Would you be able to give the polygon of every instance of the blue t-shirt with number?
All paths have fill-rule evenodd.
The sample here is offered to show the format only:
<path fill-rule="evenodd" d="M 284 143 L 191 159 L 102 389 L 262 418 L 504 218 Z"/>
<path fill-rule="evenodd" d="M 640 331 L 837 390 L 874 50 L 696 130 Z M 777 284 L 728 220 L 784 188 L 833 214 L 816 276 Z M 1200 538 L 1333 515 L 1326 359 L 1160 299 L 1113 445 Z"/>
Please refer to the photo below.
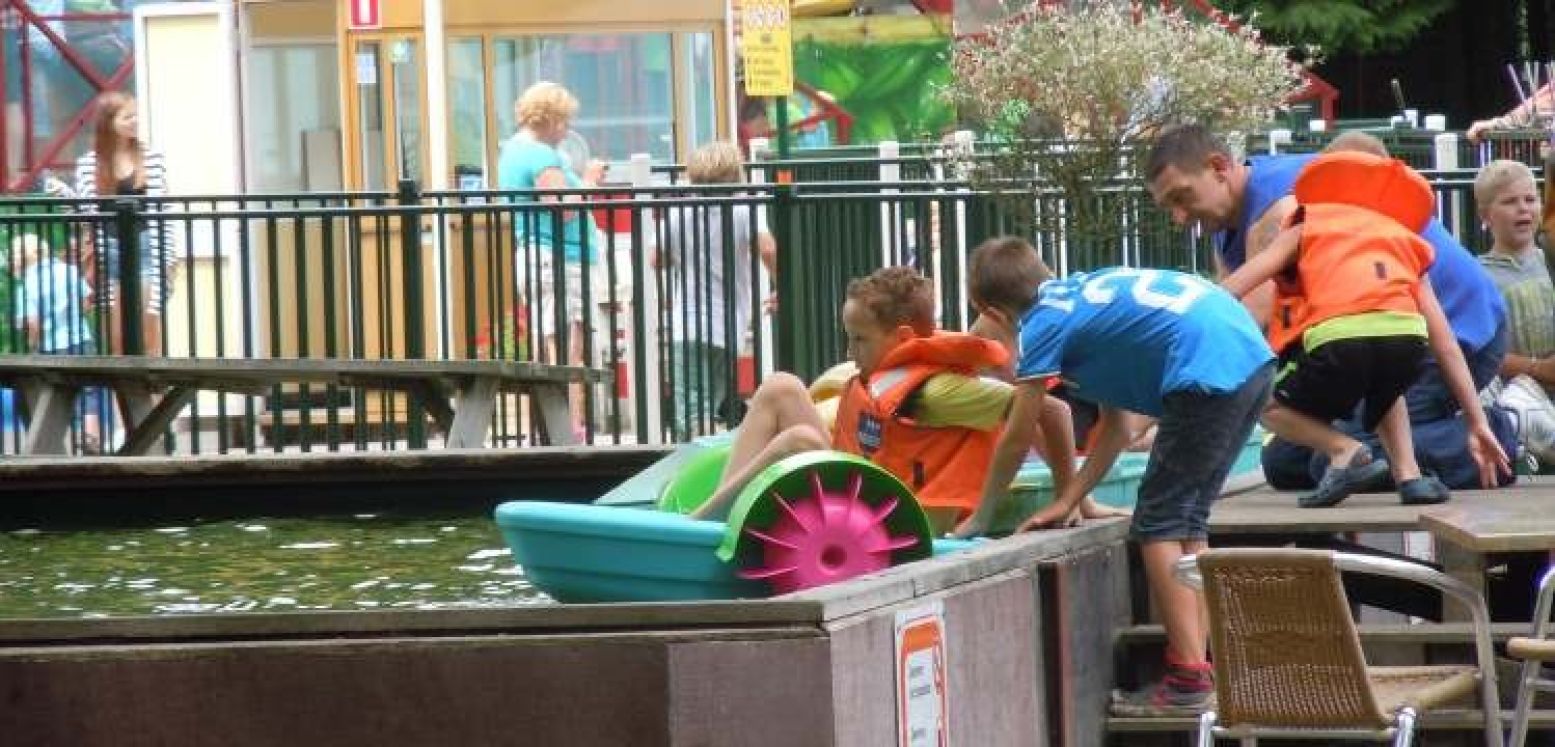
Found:
<path fill-rule="evenodd" d="M 1101 404 L 1155 416 L 1162 414 L 1162 397 L 1171 392 L 1227 393 L 1235 390 L 1273 356 L 1260 330 L 1243 305 L 1223 289 L 1196 275 L 1156 269 L 1110 268 L 1048 281 L 1040 287 L 1038 300 L 1021 319 L 1017 376 L 1024 379 L 1061 375 L 1080 397 Z"/>

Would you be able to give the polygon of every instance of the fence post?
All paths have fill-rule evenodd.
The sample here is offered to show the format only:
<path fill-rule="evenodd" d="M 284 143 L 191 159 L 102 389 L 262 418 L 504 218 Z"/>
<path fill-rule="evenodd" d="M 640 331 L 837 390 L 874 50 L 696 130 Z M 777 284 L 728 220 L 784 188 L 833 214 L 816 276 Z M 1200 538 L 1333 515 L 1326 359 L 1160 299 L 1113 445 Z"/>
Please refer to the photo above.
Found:
<path fill-rule="evenodd" d="M 953 252 L 954 281 L 958 286 L 963 308 L 956 310 L 956 315 L 962 318 L 964 330 L 970 326 L 970 320 L 964 317 L 970 305 L 966 277 L 967 261 L 971 252 L 969 244 L 968 220 L 969 197 L 960 197 L 951 202 L 955 230 L 954 243 L 947 249 Z M 954 132 L 950 143 L 959 165 L 951 179 L 958 185 L 954 191 L 968 196 L 972 191 L 967 183 L 967 172 L 965 165 L 971 163 L 976 151 L 976 135 L 972 130 L 961 129 Z"/>
<path fill-rule="evenodd" d="M 880 233 L 881 243 L 880 268 L 901 264 L 903 258 L 893 256 L 893 248 L 905 245 L 906 237 L 898 235 L 893 224 L 893 204 L 883 196 L 897 194 L 901 191 L 894 187 L 884 187 L 879 190 L 883 198 L 879 207 Z M 895 184 L 901 182 L 900 145 L 895 141 L 883 141 L 877 144 L 878 170 L 878 178 L 881 183 Z"/>
<path fill-rule="evenodd" d="M 661 443 L 663 439 L 663 395 L 659 331 L 657 321 L 660 305 L 658 294 L 658 273 L 647 267 L 646 262 L 649 252 L 644 250 L 653 234 L 650 225 L 645 231 L 642 218 L 652 213 L 638 205 L 633 210 L 633 243 L 632 262 L 634 297 L 632 304 L 632 349 L 635 357 L 631 393 L 638 409 L 633 416 L 637 427 L 638 443 Z M 644 152 L 631 155 L 629 166 L 630 181 L 633 187 L 646 188 L 652 184 L 651 156 Z M 652 199 L 651 193 L 637 193 L 636 200 Z"/>
<path fill-rule="evenodd" d="M 761 314 L 754 324 L 761 326 L 760 344 L 755 381 L 760 382 L 775 372 L 775 320 L 773 314 Z M 775 290 L 774 279 L 764 263 L 758 263 L 754 291 L 765 299 L 771 290 Z M 770 158 L 769 141 L 765 138 L 752 138 L 749 146 L 750 158 L 754 165 Z M 769 183 L 768 170 L 758 165 L 749 170 L 751 184 L 761 185 Z M 772 227 L 767 205 L 759 203 L 756 207 L 758 224 Z"/>
<path fill-rule="evenodd" d="M 1292 130 L 1280 128 L 1270 130 L 1267 137 L 1267 146 L 1269 155 L 1279 155 L 1281 147 L 1290 146 L 1293 142 L 1293 134 Z"/>
<path fill-rule="evenodd" d="M 1441 197 L 1438 198 L 1438 217 L 1465 246 L 1472 246 L 1466 233 L 1473 232 L 1472 221 L 1463 220 L 1465 213 L 1464 194 L 1462 190 L 1453 189 L 1443 194 L 1450 203 L 1450 207 L 1443 206 Z M 1438 171 L 1450 171 L 1460 168 L 1458 148 L 1458 135 L 1454 132 L 1440 132 L 1433 137 L 1434 148 L 1433 161 L 1434 168 Z"/>
<path fill-rule="evenodd" d="M 128 198 L 121 198 L 113 202 L 115 240 L 118 245 L 119 261 L 117 282 L 119 287 L 121 337 L 124 355 L 145 355 L 143 320 L 142 275 L 140 271 L 142 259 L 140 255 L 138 201 Z M 99 256 L 105 256 L 108 251 L 100 251 Z"/>
<path fill-rule="evenodd" d="M 777 303 L 775 367 L 780 370 L 802 373 L 809 371 L 809 360 L 802 361 L 798 333 L 799 326 L 808 316 L 807 311 L 799 308 L 798 300 L 800 256 L 794 245 L 792 227 L 793 196 L 792 173 L 780 167 L 776 172 L 770 227 L 777 249 Z"/>
<path fill-rule="evenodd" d="M 421 243 L 422 235 L 419 212 L 403 211 L 399 215 L 403 283 L 404 357 L 408 359 L 425 359 L 424 302 L 422 288 L 423 276 Z M 410 449 L 426 448 L 426 436 L 424 424 L 425 406 L 417 392 L 411 392 L 407 398 L 407 441 Z M 397 204 L 402 207 L 415 207 L 421 202 L 418 187 L 413 179 L 400 179 L 397 186 Z"/>

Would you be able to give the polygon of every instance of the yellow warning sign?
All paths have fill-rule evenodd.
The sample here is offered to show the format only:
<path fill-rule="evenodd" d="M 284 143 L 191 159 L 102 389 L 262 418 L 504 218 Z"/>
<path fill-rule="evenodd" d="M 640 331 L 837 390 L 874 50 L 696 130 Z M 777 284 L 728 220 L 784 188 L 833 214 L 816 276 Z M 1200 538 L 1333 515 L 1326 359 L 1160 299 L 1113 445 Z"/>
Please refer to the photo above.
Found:
<path fill-rule="evenodd" d="M 749 96 L 789 96 L 793 91 L 793 70 L 790 16 L 790 0 L 743 0 L 741 15 L 742 37 L 741 50 L 744 67 L 745 92 Z"/>

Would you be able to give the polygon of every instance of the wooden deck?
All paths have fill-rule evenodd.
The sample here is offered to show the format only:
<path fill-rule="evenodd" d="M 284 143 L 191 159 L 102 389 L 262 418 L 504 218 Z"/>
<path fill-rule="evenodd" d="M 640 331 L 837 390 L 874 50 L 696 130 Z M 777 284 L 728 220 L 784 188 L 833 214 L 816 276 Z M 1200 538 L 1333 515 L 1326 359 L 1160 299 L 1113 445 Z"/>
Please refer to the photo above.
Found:
<path fill-rule="evenodd" d="M 1454 491 L 1451 501 L 1439 506 L 1406 506 L 1400 504 L 1396 492 L 1354 495 L 1337 507 L 1317 509 L 1300 508 L 1296 503 L 1297 491 L 1277 491 L 1262 485 L 1226 496 L 1215 505 L 1210 516 L 1211 535 L 1286 534 L 1323 534 L 1353 532 L 1377 533 L 1425 531 L 1430 527 L 1422 523 L 1422 514 L 1447 510 L 1481 512 L 1503 517 L 1508 521 L 1548 521 L 1547 517 L 1555 514 L 1555 477 L 1521 477 L 1517 485 L 1497 490 Z"/>
<path fill-rule="evenodd" d="M 1521 477 L 1517 485 L 1497 490 L 1454 491 L 1451 501 L 1437 506 L 1401 506 L 1395 492 L 1355 495 L 1337 507 L 1307 510 L 1296 505 L 1298 491 L 1276 491 L 1264 485 L 1240 485 L 1215 505 L 1210 516 L 1211 539 L 1233 543 L 1296 540 L 1324 535 L 1383 534 L 1430 531 L 1434 537 L 1434 561 L 1443 564 L 1448 572 L 1483 589 L 1486 556 L 1494 552 L 1550 550 L 1549 535 L 1555 525 L 1555 477 Z M 1358 630 L 1369 657 L 1374 647 L 1385 656 L 1406 651 L 1432 658 L 1444 655 L 1452 661 L 1455 649 L 1466 651 L 1472 628 L 1467 622 L 1453 621 L 1438 623 L 1359 623 Z M 1144 745 L 1180 744 L 1184 733 L 1191 733 L 1197 727 L 1196 718 L 1107 718 L 1106 727 L 1111 744 Z M 1422 730 L 1462 734 L 1453 744 L 1476 743 L 1475 731 L 1481 728 L 1480 711 L 1467 708 L 1438 711 L 1422 717 Z M 1141 650 L 1153 650 L 1165 642 L 1159 625 L 1135 624 L 1118 630 L 1115 639 L 1120 661 Z M 1527 635 L 1527 622 L 1501 622 L 1492 624 L 1492 635 L 1498 642 L 1514 635 Z M 1533 710 L 1530 721 L 1536 733 L 1555 728 L 1555 710 Z M 1502 680 L 1503 705 L 1509 710 L 1516 687 L 1503 671 Z M 1450 606 L 1445 612 L 1450 621 L 1459 617 Z M 1511 711 L 1504 710 L 1503 717 L 1509 724 Z"/>

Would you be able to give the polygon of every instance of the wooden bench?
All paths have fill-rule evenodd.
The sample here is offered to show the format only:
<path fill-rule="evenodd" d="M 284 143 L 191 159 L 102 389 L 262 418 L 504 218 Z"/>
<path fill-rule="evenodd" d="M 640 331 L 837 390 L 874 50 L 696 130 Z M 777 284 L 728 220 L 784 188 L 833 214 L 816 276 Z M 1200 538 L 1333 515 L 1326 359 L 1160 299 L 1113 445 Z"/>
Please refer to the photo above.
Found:
<path fill-rule="evenodd" d="M 432 418 L 446 431 L 448 448 L 483 447 L 499 392 L 528 392 L 537 402 L 548 437 L 552 445 L 570 445 L 575 442 L 567 388 L 570 383 L 594 384 L 613 380 L 609 371 L 515 361 L 475 360 L 180 358 L 141 356 L 68 356 L 24 355 L 0 357 L 0 384 L 20 390 L 30 416 L 22 454 L 64 454 L 76 396 L 84 386 L 112 388 L 121 403 L 128 433 L 119 455 L 145 455 L 175 417 L 202 390 L 262 394 L 283 383 L 317 383 L 418 393 Z"/>

